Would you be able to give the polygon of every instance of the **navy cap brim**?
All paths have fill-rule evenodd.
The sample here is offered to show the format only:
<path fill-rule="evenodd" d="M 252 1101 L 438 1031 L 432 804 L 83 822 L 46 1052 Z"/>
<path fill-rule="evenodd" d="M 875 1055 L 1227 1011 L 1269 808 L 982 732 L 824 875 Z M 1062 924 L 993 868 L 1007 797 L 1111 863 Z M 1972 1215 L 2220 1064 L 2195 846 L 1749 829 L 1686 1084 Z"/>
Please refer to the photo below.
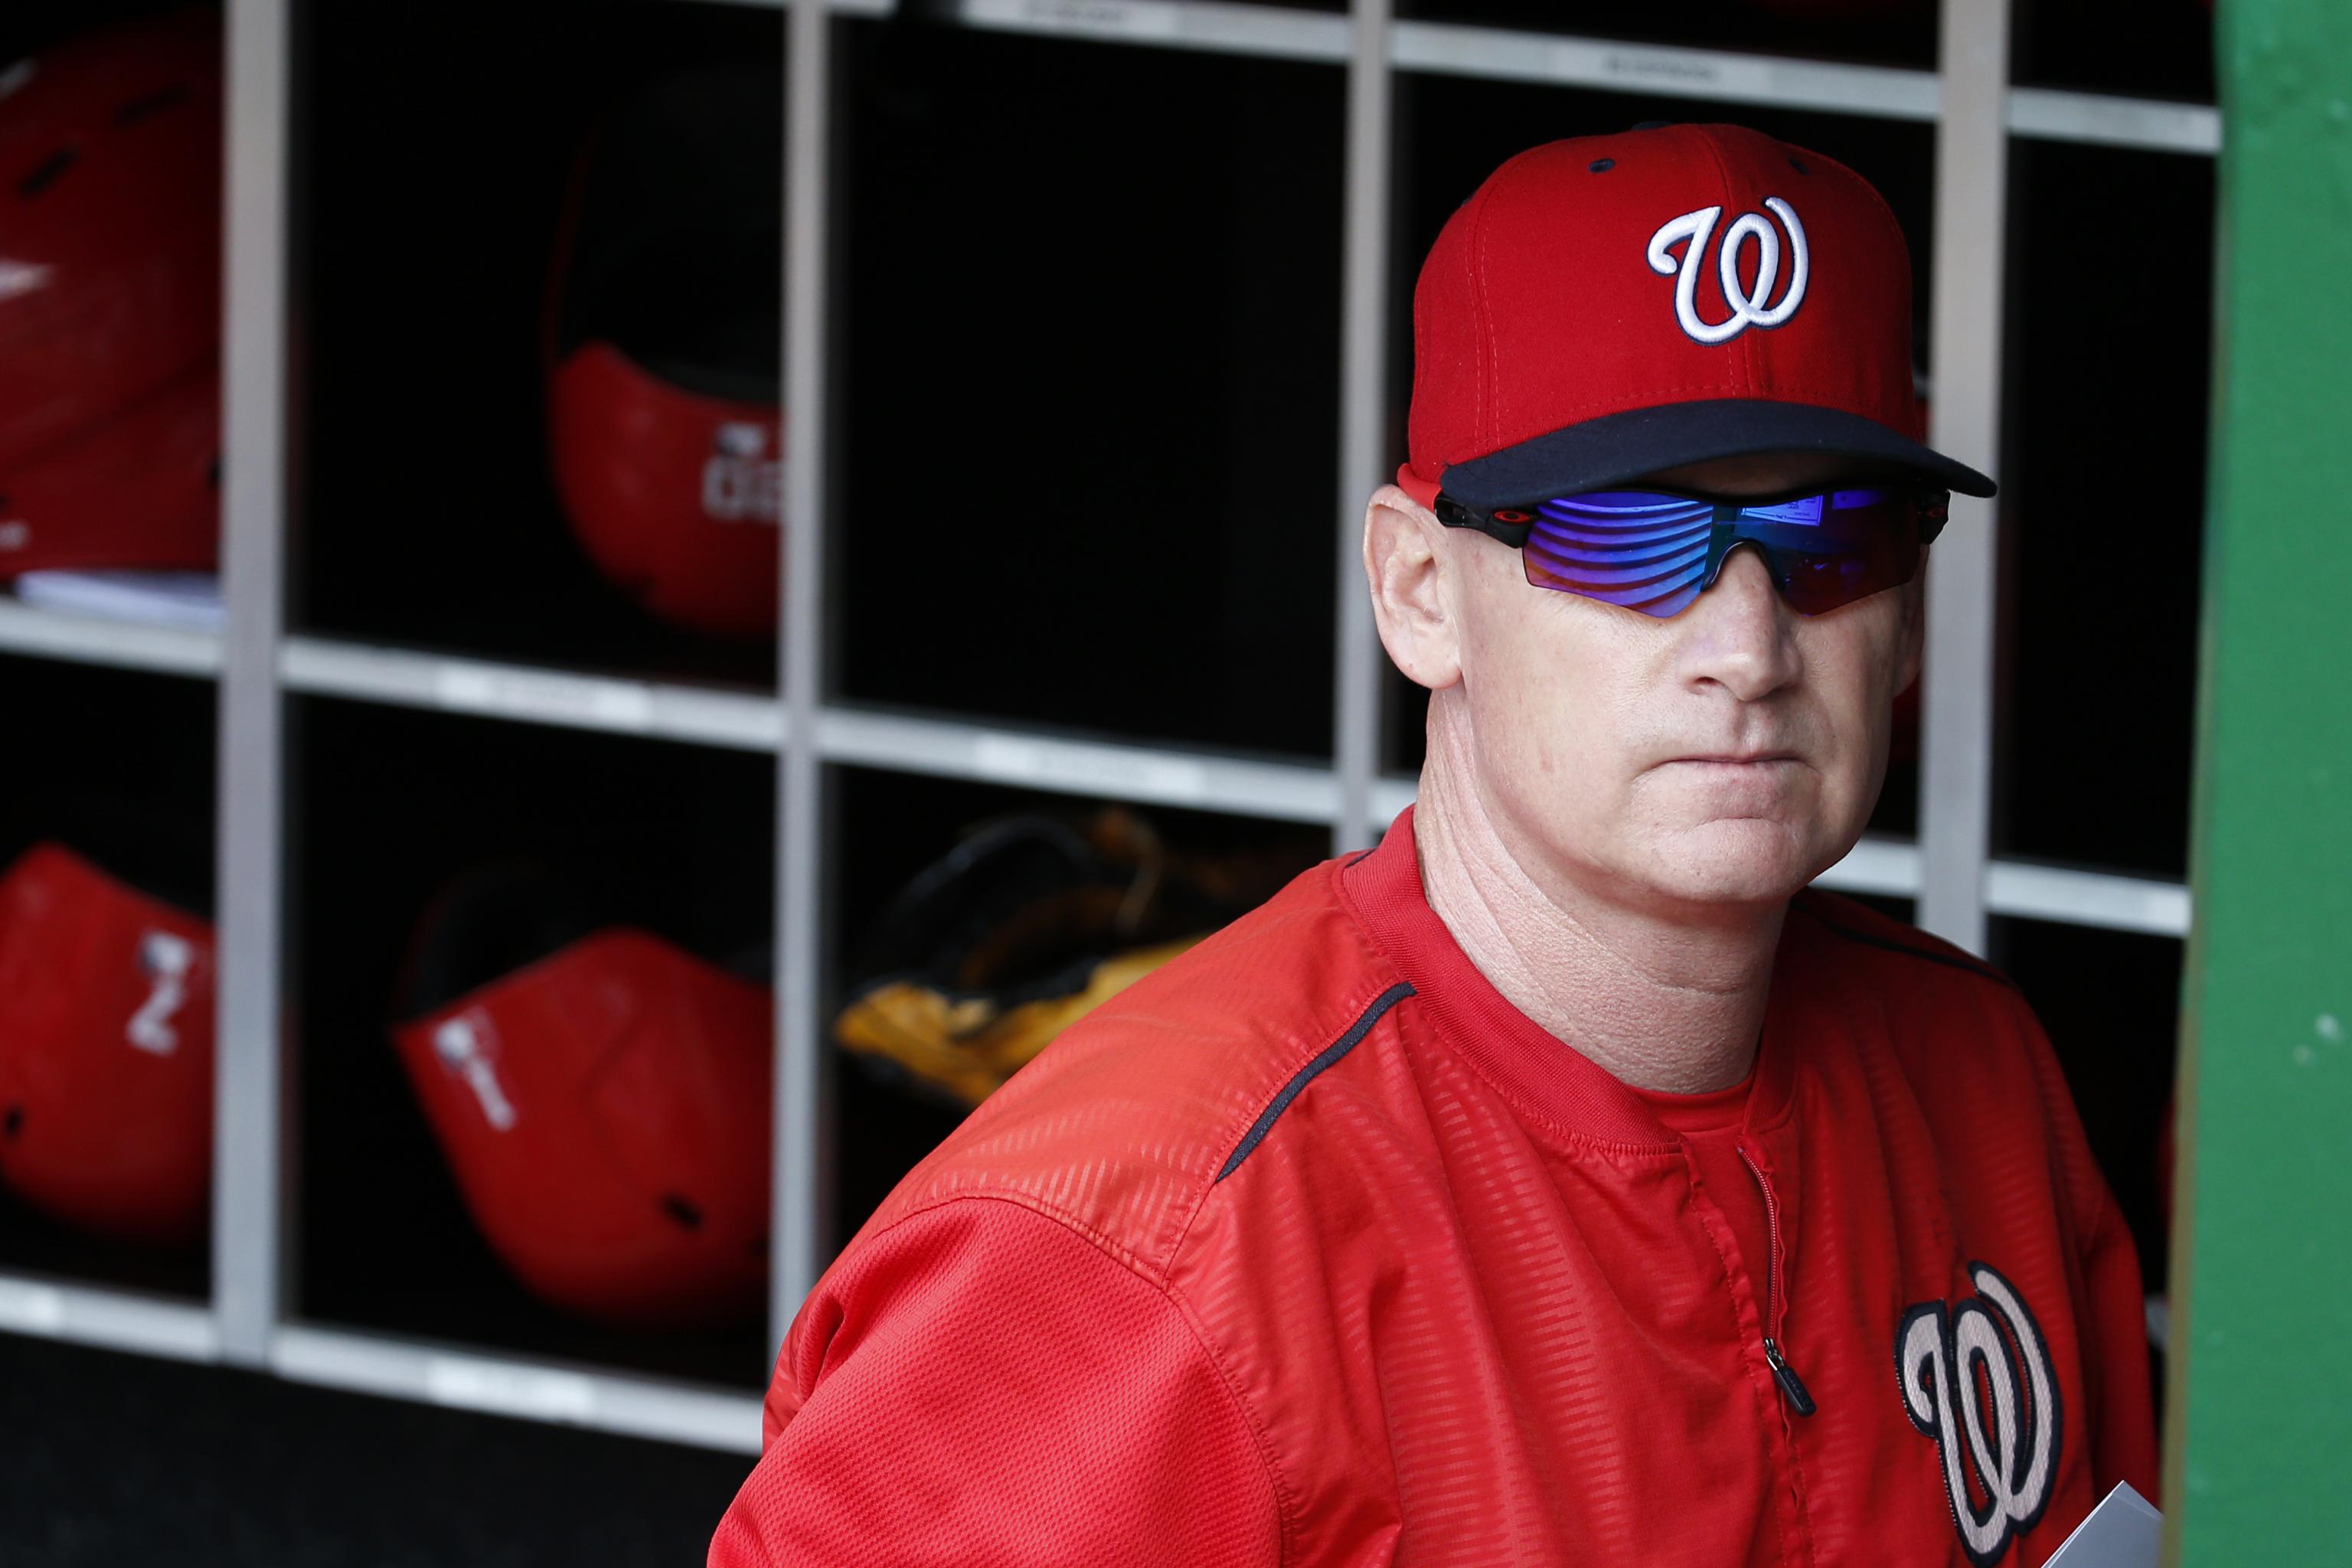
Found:
<path fill-rule="evenodd" d="M 1444 493 L 1476 510 L 1524 506 L 1550 497 L 1602 489 L 1693 462 L 1774 452 L 1818 453 L 1853 459 L 1858 479 L 1907 479 L 1977 497 L 1993 497 L 1998 488 L 1989 477 L 1860 415 L 1813 405 L 1759 399 L 1711 399 L 1629 410 L 1584 421 L 1445 468 L 1440 481 Z"/>

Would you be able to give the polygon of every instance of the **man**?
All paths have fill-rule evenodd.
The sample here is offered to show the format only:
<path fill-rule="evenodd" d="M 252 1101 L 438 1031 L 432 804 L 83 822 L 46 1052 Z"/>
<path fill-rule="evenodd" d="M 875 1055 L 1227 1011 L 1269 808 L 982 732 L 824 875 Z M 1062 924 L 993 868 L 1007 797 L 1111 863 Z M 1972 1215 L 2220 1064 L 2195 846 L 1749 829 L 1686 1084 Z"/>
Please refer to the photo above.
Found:
<path fill-rule="evenodd" d="M 1907 252 L 1885 204 L 1843 165 L 1735 125 L 1658 125 L 1540 146 L 1505 163 L 1448 222 L 1418 279 L 1410 462 L 1370 502 L 1363 556 L 1383 643 L 1433 697 L 1420 796 L 1374 850 L 1328 862 L 1058 1039 L 908 1177 L 810 1295 L 776 1368 L 762 1458 L 719 1530 L 712 1563 L 1672 1564 L 2040 1563 L 2117 1479 L 2153 1494 L 2154 1448 L 2137 1264 L 2038 1023 L 2007 980 L 1959 949 L 1808 884 L 1855 843 L 1883 782 L 1892 701 L 1920 665 L 1924 554 L 1948 488 L 1990 496 L 1990 480 L 1914 441 Z"/>

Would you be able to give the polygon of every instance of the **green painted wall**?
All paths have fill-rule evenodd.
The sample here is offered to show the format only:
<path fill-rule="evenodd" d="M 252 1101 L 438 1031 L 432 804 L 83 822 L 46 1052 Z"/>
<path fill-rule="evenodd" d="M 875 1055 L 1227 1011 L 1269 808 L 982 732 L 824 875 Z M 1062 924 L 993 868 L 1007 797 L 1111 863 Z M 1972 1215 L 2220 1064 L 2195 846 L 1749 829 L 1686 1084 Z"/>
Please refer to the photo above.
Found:
<path fill-rule="evenodd" d="M 2352 0 L 2221 0 L 2216 42 L 2225 142 L 2221 159 L 2211 468 L 2190 870 L 2197 913 L 2186 968 L 2181 1149 L 2173 1279 L 2175 1326 L 2165 1485 L 2169 1562 L 2190 1565 L 2352 1563 Z M 2137 233 L 2096 237 L 2098 264 L 2127 266 L 2137 246 L 2194 242 L 2178 215 L 2150 211 Z M 2161 475 L 2118 476 L 2118 498 Z M 2123 500 L 2105 524 L 2129 527 Z"/>

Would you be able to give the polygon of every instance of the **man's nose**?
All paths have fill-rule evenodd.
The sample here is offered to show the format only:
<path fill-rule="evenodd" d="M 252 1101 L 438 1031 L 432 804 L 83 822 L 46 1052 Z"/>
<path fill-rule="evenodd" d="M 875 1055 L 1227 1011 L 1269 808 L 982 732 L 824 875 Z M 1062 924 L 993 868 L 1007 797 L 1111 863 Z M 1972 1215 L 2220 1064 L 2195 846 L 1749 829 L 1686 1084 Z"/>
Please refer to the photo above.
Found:
<path fill-rule="evenodd" d="M 1734 545 L 1722 563 L 1717 579 L 1685 612 L 1692 623 L 1684 648 L 1686 679 L 1694 682 L 1713 680 L 1744 700 L 1756 700 L 1796 679 L 1801 668 L 1791 623 L 1794 614 L 1780 597 L 1760 550 L 1747 541 Z"/>

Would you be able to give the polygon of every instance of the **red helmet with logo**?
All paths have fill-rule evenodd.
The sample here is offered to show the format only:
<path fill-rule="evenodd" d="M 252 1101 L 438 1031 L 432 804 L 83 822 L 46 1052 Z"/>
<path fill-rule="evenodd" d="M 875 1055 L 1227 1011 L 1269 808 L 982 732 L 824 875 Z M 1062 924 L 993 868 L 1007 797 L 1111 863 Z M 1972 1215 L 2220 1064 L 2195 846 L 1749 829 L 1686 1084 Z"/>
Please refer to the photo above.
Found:
<path fill-rule="evenodd" d="M 0 1183 L 28 1205 L 76 1227 L 129 1241 L 181 1244 L 194 1240 L 205 1226 L 212 1158 L 215 941 L 208 922 L 127 887 L 61 846 L 46 842 L 24 853 L 0 879 Z"/>
<path fill-rule="evenodd" d="M 550 295 L 548 417 L 552 479 L 577 540 L 600 570 L 656 616 L 695 630 L 730 636 L 768 636 L 776 625 L 782 431 L 779 392 L 781 106 L 772 68 L 726 67 L 661 78 L 623 101 L 584 153 L 559 246 Z"/>
<path fill-rule="evenodd" d="M 211 567 L 216 559 L 221 97 L 218 14 L 200 8 L 94 34 L 0 70 L 0 580 L 42 567 Z"/>
<path fill-rule="evenodd" d="M 488 969 L 489 977 L 394 1026 L 394 1041 L 478 1226 L 508 1267 L 534 1293 L 562 1309 L 626 1327 L 663 1327 L 721 1321 L 756 1311 L 766 1291 L 772 1038 L 770 993 L 647 932 L 601 926 L 513 969 L 505 965 L 562 931 L 531 889 L 489 878 L 443 901 L 422 929 L 411 989 L 422 996 Z"/>

